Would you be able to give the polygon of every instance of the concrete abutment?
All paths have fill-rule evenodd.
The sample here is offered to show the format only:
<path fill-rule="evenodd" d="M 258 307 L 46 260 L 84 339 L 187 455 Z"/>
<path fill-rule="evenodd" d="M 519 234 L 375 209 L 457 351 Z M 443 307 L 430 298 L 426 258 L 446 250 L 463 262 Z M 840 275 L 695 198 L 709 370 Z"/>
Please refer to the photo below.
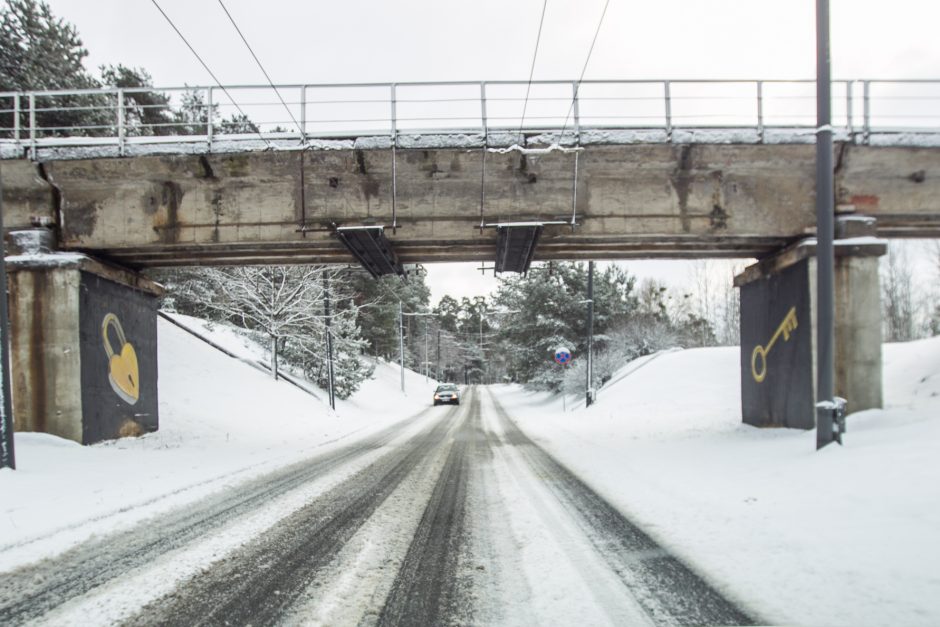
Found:
<path fill-rule="evenodd" d="M 133 272 L 109 265 L 82 254 L 55 252 L 53 233 L 45 228 L 9 233 L 7 265 L 9 297 L 12 396 L 16 431 L 46 432 L 84 444 L 157 430 L 158 426 L 156 311 L 162 287 Z"/>
<path fill-rule="evenodd" d="M 805 239 L 749 267 L 735 278 L 735 285 L 741 289 L 741 361 L 742 415 L 744 423 L 762 427 L 815 428 L 816 391 L 816 280 L 815 239 Z M 886 243 L 873 237 L 874 220 L 854 218 L 840 218 L 836 233 L 855 236 L 835 239 L 835 394 L 846 399 L 848 413 L 882 407 L 882 329 L 879 260 L 887 251 Z"/>

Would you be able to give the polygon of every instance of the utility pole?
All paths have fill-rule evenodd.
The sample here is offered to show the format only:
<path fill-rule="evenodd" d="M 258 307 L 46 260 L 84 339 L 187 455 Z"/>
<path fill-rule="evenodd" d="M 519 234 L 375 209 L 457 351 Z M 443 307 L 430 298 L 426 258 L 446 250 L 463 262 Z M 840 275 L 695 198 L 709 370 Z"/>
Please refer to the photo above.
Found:
<path fill-rule="evenodd" d="M 831 88 L 829 4 L 828 0 L 816 0 L 817 70 L 816 196 L 817 240 L 816 252 L 817 268 L 817 401 L 816 409 L 817 433 L 817 450 L 834 441 L 841 441 L 841 410 L 836 402 L 833 383 L 834 373 L 834 196 L 831 115 Z"/>
<path fill-rule="evenodd" d="M 589 261 L 588 270 L 587 304 L 588 330 L 586 378 L 586 407 L 591 405 L 594 400 L 593 377 L 593 329 L 594 307 L 594 292 L 593 288 L 594 270 L 594 261 Z"/>
<path fill-rule="evenodd" d="M 483 376 L 483 371 L 485 367 L 485 359 L 483 345 L 483 312 L 481 309 L 480 313 L 479 328 L 479 341 L 481 360 L 481 384 L 485 383 Z"/>
<path fill-rule="evenodd" d="M 11 390 L 9 342 L 9 323 L 7 293 L 8 286 L 5 268 L 5 247 L 2 239 L 3 227 L 2 174 L 0 174 L 0 380 L 0 392 L 2 396 L 0 407 L 1 414 L 0 419 L 0 468 L 7 467 L 15 470 L 14 441 L 14 426 L 11 397 Z"/>
<path fill-rule="evenodd" d="M 399 335 L 400 357 L 400 365 L 401 369 L 400 376 L 401 381 L 400 384 L 402 393 L 405 393 L 404 351 L 403 334 L 403 318 L 402 303 L 400 299 L 399 304 Z"/>
<path fill-rule="evenodd" d="M 425 327 L 425 372 L 426 384 L 428 383 L 429 377 L 429 372 L 428 349 L 428 322 L 426 318 Z"/>
<path fill-rule="evenodd" d="M 329 402 L 331 407 L 335 412 L 334 369 L 331 330 L 330 289 L 329 276 L 328 271 L 324 274 L 324 295 L 325 331 L 328 366 L 329 392 Z"/>
<path fill-rule="evenodd" d="M 438 381 L 442 381 L 441 364 L 441 330 L 439 324 L 437 331 L 437 349 L 436 372 L 437 376 L 436 377 Z"/>

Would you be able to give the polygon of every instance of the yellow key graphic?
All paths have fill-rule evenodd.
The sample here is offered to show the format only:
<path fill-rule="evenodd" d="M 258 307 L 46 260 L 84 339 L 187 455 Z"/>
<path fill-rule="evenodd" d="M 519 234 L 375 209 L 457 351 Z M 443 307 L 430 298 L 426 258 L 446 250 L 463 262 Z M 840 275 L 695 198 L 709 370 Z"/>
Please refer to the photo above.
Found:
<path fill-rule="evenodd" d="M 751 364 L 752 368 L 752 375 L 755 381 L 759 383 L 766 379 L 767 367 L 766 357 L 782 333 L 784 341 L 788 341 L 792 332 L 796 329 L 798 325 L 795 306 L 790 308 L 787 314 L 766 346 L 757 345 L 752 352 Z M 758 359 L 760 360 L 760 370 L 757 369 Z"/>

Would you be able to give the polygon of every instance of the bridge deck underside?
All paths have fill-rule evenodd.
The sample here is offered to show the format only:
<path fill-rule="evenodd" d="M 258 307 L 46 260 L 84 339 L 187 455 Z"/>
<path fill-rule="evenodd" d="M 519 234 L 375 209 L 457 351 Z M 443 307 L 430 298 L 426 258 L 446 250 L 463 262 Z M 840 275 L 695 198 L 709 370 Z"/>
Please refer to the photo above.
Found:
<path fill-rule="evenodd" d="M 6 227 L 19 229 L 41 221 L 58 227 L 61 248 L 85 251 L 135 267 L 208 264 L 323 262 L 348 264 L 353 258 L 334 235 L 335 227 L 383 225 L 402 263 L 493 260 L 496 249 L 496 229 L 480 225 L 520 222 L 563 222 L 544 226 L 534 260 L 762 256 L 814 231 L 814 145 L 679 144 L 590 145 L 577 153 L 558 151 L 499 152 L 469 149 L 320 150 L 88 159 L 49 162 L 7 161 L 2 164 Z M 838 209 L 877 218 L 880 235 L 940 237 L 940 148 L 858 146 L 846 143 L 835 146 L 837 202 Z"/>

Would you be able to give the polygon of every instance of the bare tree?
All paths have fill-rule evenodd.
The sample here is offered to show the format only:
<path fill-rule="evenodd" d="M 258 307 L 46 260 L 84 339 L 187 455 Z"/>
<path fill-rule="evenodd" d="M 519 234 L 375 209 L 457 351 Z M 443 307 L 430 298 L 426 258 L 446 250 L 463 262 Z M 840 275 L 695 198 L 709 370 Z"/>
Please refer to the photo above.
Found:
<path fill-rule="evenodd" d="M 914 285 L 912 268 L 906 247 L 892 243 L 889 247 L 887 258 L 882 267 L 882 310 L 885 340 L 889 342 L 908 341 L 916 338 Z"/>
<path fill-rule="evenodd" d="M 244 327 L 264 333 L 269 339 L 272 376 L 277 380 L 279 346 L 285 339 L 305 326 L 320 321 L 322 310 L 322 301 L 325 289 L 323 278 L 326 268 L 317 266 L 243 266 L 228 268 L 207 268 L 202 276 L 206 288 L 198 297 L 207 308 L 214 310 Z"/>

